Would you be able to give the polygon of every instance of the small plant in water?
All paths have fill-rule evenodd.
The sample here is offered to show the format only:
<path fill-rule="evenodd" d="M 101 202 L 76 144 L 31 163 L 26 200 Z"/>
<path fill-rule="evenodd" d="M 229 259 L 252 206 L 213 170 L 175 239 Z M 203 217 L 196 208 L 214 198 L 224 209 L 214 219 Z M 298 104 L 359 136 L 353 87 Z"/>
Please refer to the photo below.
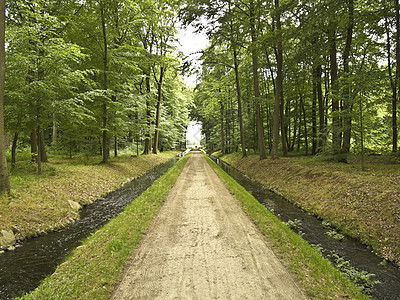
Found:
<path fill-rule="evenodd" d="M 322 225 L 325 227 L 330 227 L 331 225 L 329 221 L 324 220 L 323 222 L 322 220 Z"/>
<path fill-rule="evenodd" d="M 295 230 L 299 230 L 299 229 L 301 225 L 301 220 L 296 219 L 294 220 L 289 220 L 286 222 L 285 223 L 290 229 Z"/>
<path fill-rule="evenodd" d="M 312 247 L 317 251 L 321 253 L 322 253 L 324 249 L 323 248 L 321 245 L 322 244 L 311 244 Z"/>
<path fill-rule="evenodd" d="M 337 268 L 348 277 L 357 285 L 363 288 L 364 292 L 371 292 L 371 291 L 375 285 L 381 283 L 377 280 L 373 280 L 370 278 L 376 275 L 365 271 L 359 271 L 351 265 L 351 263 L 333 252 L 333 254 L 326 256 L 331 260 L 335 266 Z"/>
<path fill-rule="evenodd" d="M 339 233 L 334 230 L 331 230 L 325 233 L 325 234 L 339 241 L 343 240 L 344 237 L 345 236 Z"/>

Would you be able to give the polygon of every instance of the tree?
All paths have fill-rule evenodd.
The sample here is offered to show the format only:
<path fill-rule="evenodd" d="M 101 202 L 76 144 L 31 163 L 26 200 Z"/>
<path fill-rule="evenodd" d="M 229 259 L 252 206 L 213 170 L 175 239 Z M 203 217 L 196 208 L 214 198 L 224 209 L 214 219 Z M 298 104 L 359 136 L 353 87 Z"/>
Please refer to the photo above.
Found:
<path fill-rule="evenodd" d="M 0 0 L 0 195 L 6 193 L 10 192 L 10 185 L 7 166 L 5 146 L 4 136 L 4 102 L 5 80 L 6 70 L 5 57 L 6 59 L 5 50 L 5 0 Z"/>

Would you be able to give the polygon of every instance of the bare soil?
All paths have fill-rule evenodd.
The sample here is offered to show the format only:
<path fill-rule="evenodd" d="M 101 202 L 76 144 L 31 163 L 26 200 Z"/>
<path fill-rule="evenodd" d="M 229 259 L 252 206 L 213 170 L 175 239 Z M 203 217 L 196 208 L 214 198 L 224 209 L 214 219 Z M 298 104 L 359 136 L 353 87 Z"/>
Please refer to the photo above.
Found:
<path fill-rule="evenodd" d="M 307 299 L 285 268 L 272 251 L 264 237 L 255 227 L 241 209 L 237 199 L 228 191 L 223 182 L 212 169 L 199 152 L 194 152 L 188 161 L 160 211 L 140 245 L 134 252 L 121 282 L 114 292 L 112 299 Z"/>

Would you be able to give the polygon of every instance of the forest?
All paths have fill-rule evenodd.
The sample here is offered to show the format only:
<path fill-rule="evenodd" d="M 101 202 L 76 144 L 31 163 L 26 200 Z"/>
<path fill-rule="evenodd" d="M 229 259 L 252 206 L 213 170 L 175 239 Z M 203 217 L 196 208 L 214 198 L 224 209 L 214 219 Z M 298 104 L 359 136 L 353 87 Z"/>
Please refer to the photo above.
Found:
<path fill-rule="evenodd" d="M 398 151 L 398 107 L 400 71 L 399 1 L 350 0 L 342 1 L 255 1 L 195 1 L 186 4 L 183 13 L 186 21 L 197 24 L 198 28 L 207 32 L 210 38 L 210 45 L 202 54 L 203 63 L 200 82 L 195 91 L 195 117 L 201 122 L 205 137 L 204 146 L 212 151 L 221 150 L 223 154 L 242 150 L 243 157 L 250 153 L 258 153 L 263 160 L 268 153 L 274 158 L 295 153 L 306 155 L 321 155 L 328 159 L 346 162 L 350 153 L 379 154 Z"/>
<path fill-rule="evenodd" d="M 18 1 L 6 1 L 2 9 L 6 16 L 5 47 L 2 59 L 2 64 L 6 55 L 6 79 L 2 91 L 4 95 L 4 117 L 6 138 L 10 153 L 9 164 L 14 168 L 19 152 L 30 152 L 40 174 L 42 162 L 47 162 L 48 152 L 72 156 L 77 153 L 84 153 L 88 155 L 101 154 L 103 162 L 107 162 L 111 151 L 118 156 L 118 149 L 128 148 L 144 154 L 183 147 L 191 102 L 191 93 L 182 80 L 182 55 L 176 50 L 177 16 L 177 4 L 172 1 L 57 1 Z M 7 173 L 3 167 L 2 176 Z"/>
<path fill-rule="evenodd" d="M 188 0 L 183 3 L 171 0 L 121 1 L 36 0 L 30 1 L 16 0 L 2 3 L 2 67 L 1 104 L 4 108 L 4 126 L 0 135 L 6 137 L 6 144 L 1 147 L 1 191 L 8 191 L 5 145 L 8 150 L 9 168 L 14 168 L 19 151 L 29 152 L 40 174 L 42 162 L 47 162 L 47 151 L 72 156 L 77 153 L 100 154 L 106 163 L 112 149 L 117 156 L 119 148 L 130 148 L 145 154 L 184 146 L 186 128 L 191 118 L 202 124 L 203 146 L 211 151 L 219 150 L 223 153 L 241 152 L 243 157 L 250 153 L 258 153 L 263 160 L 269 153 L 273 159 L 293 153 L 321 156 L 346 163 L 349 153 L 378 154 L 398 151 L 398 128 L 397 111 L 400 83 L 400 33 L 398 0 L 287 1 L 234 0 L 228 1 Z M 202 68 L 195 70 L 195 63 L 176 50 L 178 27 L 191 25 L 209 37 L 209 45 L 201 53 Z M 191 72 L 197 72 L 198 84 L 193 90 L 185 85 L 182 77 Z"/>

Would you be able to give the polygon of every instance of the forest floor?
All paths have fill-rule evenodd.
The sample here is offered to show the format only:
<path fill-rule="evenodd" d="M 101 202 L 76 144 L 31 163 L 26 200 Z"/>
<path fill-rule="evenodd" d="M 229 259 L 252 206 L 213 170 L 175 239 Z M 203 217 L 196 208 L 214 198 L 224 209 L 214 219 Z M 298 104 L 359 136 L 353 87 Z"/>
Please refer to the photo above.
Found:
<path fill-rule="evenodd" d="M 288 157 L 275 160 L 268 159 L 260 161 L 258 156 L 252 155 L 242 159 L 241 154 L 236 153 L 223 156 L 222 159 L 268 188 L 281 195 L 298 206 L 326 221 L 346 234 L 356 238 L 368 245 L 372 246 L 375 252 L 400 266 L 400 163 L 391 161 L 389 162 L 381 158 L 371 157 L 366 166 L 366 171 L 362 171 L 359 162 L 354 160 L 347 164 L 339 163 L 308 157 Z"/>
<path fill-rule="evenodd" d="M 267 241 L 242 210 L 238 200 L 230 193 L 225 184 L 212 169 L 200 152 L 193 152 L 169 194 L 164 204 L 138 248 L 133 252 L 131 261 L 120 284 L 111 299 L 174 299 L 183 298 L 202 299 L 233 298 L 260 299 L 307 299 L 270 248 Z"/>
<path fill-rule="evenodd" d="M 10 179 L 12 188 L 11 197 L 3 196 L 0 200 L 0 232 L 13 232 L 17 241 L 59 229 L 79 218 L 79 209 L 83 206 L 91 203 L 127 182 L 135 178 L 159 164 L 176 155 L 178 151 L 162 152 L 157 155 L 151 155 L 135 157 L 123 157 L 111 158 L 108 164 L 99 163 L 101 158 L 81 158 L 69 159 L 52 157 L 48 163 L 43 163 L 43 171 L 41 175 L 37 175 L 35 165 L 25 161 L 19 162 L 15 169 L 11 170 Z"/>

